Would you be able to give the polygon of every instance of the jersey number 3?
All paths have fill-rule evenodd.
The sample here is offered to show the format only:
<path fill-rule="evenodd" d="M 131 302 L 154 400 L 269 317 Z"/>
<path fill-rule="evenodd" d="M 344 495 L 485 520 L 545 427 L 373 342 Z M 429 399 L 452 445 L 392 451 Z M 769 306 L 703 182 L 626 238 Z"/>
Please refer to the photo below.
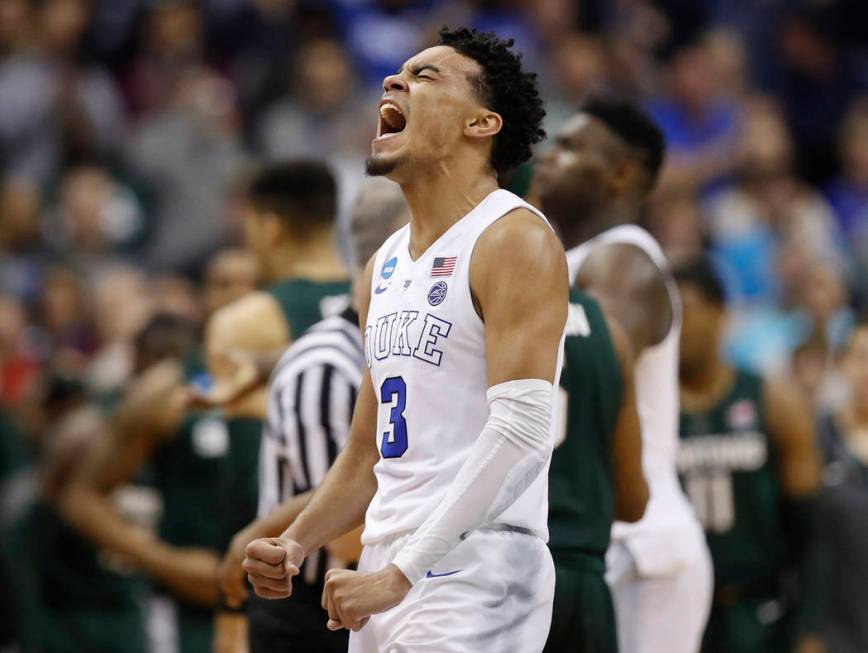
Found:
<path fill-rule="evenodd" d="M 406 451 L 408 447 L 408 441 L 407 426 L 404 414 L 406 406 L 406 384 L 401 376 L 386 378 L 380 388 L 380 399 L 383 404 L 391 404 L 389 424 L 390 428 L 384 432 L 380 449 L 383 458 L 400 458 Z"/>

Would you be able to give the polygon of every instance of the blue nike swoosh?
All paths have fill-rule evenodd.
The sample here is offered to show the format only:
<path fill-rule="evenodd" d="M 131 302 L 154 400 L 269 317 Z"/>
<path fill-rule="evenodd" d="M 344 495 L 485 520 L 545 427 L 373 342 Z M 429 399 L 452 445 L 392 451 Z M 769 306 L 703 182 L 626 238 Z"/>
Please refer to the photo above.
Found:
<path fill-rule="evenodd" d="M 375 294 L 380 294 L 386 291 L 389 287 L 389 285 L 382 287 L 382 288 L 378 286 L 375 290 Z"/>
<path fill-rule="evenodd" d="M 449 576 L 459 573 L 461 569 L 453 571 L 444 573 L 438 573 L 436 574 L 429 570 L 426 575 L 426 578 L 435 578 Z"/>

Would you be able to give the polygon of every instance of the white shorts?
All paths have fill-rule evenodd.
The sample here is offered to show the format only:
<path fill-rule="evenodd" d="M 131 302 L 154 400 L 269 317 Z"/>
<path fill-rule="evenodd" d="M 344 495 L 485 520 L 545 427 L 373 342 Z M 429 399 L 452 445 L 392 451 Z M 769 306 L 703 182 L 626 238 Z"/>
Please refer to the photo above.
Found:
<path fill-rule="evenodd" d="M 624 542 L 612 542 L 607 553 L 607 581 L 610 586 L 615 610 L 620 653 L 697 653 L 700 648 L 711 605 L 713 586 L 713 566 L 706 546 L 679 570 L 668 575 L 650 576 L 641 574 L 632 553 Z"/>
<path fill-rule="evenodd" d="M 350 634 L 349 653 L 511 653 L 537 653 L 543 650 L 550 626 L 555 580 L 554 565 L 547 547 L 541 539 L 533 535 L 509 531 L 483 529 L 471 533 L 412 588 L 401 604 L 386 612 L 374 616 L 360 631 Z M 388 565 L 406 540 L 407 535 L 385 542 L 364 547 L 358 567 L 364 571 L 376 571 Z"/>

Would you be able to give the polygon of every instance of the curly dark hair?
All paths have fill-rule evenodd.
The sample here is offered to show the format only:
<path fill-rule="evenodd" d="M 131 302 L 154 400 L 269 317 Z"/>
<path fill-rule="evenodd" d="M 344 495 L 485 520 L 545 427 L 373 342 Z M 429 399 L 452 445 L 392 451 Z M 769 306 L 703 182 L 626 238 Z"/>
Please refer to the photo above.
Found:
<path fill-rule="evenodd" d="M 453 30 L 443 27 L 439 33 L 441 45 L 449 46 L 461 54 L 477 62 L 483 70 L 482 75 L 472 81 L 482 101 L 492 110 L 500 114 L 504 124 L 494 140 L 490 162 L 494 170 L 499 174 L 504 173 L 532 157 L 531 146 L 543 139 L 546 135 L 540 124 L 546 113 L 536 85 L 536 74 L 522 71 L 521 56 L 510 50 L 514 43 L 513 39 L 503 40 L 492 33 L 482 32 L 467 28 Z"/>

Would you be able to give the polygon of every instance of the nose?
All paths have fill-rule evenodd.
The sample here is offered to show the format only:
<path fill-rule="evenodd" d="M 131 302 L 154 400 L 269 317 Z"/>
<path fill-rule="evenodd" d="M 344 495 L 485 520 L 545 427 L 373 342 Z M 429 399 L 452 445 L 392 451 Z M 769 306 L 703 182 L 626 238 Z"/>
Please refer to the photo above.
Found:
<path fill-rule="evenodd" d="M 406 91 L 408 87 L 406 83 L 403 79 L 400 74 L 395 74 L 385 77 L 383 83 L 384 92 L 395 91 Z"/>

